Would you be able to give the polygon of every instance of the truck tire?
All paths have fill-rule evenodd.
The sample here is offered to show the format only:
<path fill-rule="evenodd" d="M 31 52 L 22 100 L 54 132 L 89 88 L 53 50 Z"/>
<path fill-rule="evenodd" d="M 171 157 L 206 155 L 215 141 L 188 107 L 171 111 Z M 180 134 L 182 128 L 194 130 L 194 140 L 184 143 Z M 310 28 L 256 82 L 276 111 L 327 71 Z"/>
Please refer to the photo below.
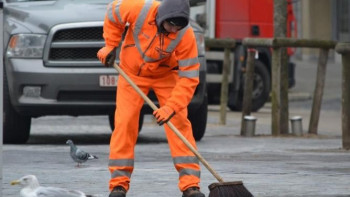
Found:
<path fill-rule="evenodd" d="M 188 111 L 188 118 L 190 121 L 192 125 L 193 134 L 194 138 L 196 141 L 200 141 L 204 135 L 205 133 L 207 121 L 208 107 L 208 99 L 206 95 L 203 101 L 203 102 L 199 108 L 195 111 L 194 110 Z"/>
<path fill-rule="evenodd" d="M 257 111 L 264 106 L 264 104 L 268 101 L 271 85 L 271 78 L 269 72 L 267 68 L 261 61 L 257 60 L 255 62 L 254 72 L 255 70 L 254 77 L 253 91 L 252 102 L 252 106 L 251 110 L 253 111 Z M 240 88 L 239 90 L 238 97 L 237 101 L 228 105 L 229 108 L 234 111 L 242 111 L 243 105 L 243 98 L 245 75 L 243 75 Z"/>
<path fill-rule="evenodd" d="M 109 119 L 109 123 L 112 133 L 114 130 L 114 114 L 115 113 L 111 114 L 108 115 Z M 139 132 L 141 131 L 144 119 L 144 114 L 140 113 L 139 124 Z"/>
<path fill-rule="evenodd" d="M 9 93 L 7 79 L 5 73 L 3 76 L 3 111 L 3 143 L 6 144 L 23 144 L 27 142 L 29 138 L 30 135 L 31 117 L 27 116 L 20 115 L 18 112 L 16 112 L 11 103 Z"/>

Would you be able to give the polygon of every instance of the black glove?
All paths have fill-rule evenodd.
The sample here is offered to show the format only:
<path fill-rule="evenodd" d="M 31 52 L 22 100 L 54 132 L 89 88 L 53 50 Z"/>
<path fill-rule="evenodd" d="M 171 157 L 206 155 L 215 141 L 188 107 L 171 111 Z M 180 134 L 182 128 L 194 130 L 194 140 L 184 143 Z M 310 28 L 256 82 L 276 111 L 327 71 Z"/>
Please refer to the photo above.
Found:
<path fill-rule="evenodd" d="M 165 105 L 166 106 L 161 107 L 153 112 L 154 117 L 157 119 L 157 123 L 161 126 L 162 125 L 165 123 L 166 123 L 175 115 L 175 111 L 170 107 Z"/>
<path fill-rule="evenodd" d="M 107 67 L 113 67 L 113 65 L 116 59 L 116 48 L 117 47 L 113 48 L 107 56 L 106 58 L 105 65 Z"/>
<path fill-rule="evenodd" d="M 108 67 L 113 66 L 114 62 L 116 58 L 116 47 L 106 46 L 105 46 L 98 51 L 97 56 L 98 58 L 104 66 Z"/>

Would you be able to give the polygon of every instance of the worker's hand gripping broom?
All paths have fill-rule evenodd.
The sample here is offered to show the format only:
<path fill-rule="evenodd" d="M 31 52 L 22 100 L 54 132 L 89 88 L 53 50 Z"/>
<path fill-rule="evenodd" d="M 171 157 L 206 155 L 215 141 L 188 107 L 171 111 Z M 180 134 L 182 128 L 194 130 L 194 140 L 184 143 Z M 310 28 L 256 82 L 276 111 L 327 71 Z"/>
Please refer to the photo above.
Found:
<path fill-rule="evenodd" d="M 172 130 L 183 142 L 195 155 L 202 163 L 212 174 L 220 183 L 212 183 L 209 187 L 210 192 L 209 197 L 249 197 L 253 196 L 244 186 L 242 181 L 224 182 L 223 180 L 216 172 L 200 154 L 189 142 L 173 124 L 168 120 L 167 124 Z M 115 62 L 114 67 L 126 80 L 144 100 L 153 110 L 157 110 L 158 108 L 142 91 Z"/>

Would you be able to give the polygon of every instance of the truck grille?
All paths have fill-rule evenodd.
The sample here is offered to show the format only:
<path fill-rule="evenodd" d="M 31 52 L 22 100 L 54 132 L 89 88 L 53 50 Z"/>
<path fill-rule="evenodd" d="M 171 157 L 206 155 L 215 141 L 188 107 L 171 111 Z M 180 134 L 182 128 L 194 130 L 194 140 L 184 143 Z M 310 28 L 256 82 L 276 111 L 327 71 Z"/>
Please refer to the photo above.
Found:
<path fill-rule="evenodd" d="M 53 27 L 49 33 L 47 42 L 45 46 L 44 58 L 44 62 L 45 66 L 66 67 L 96 67 L 101 65 L 96 56 L 99 49 L 104 46 L 103 31 L 103 22 L 92 22 L 88 23 L 82 23 L 64 24 Z"/>
<path fill-rule="evenodd" d="M 86 28 L 68 29 L 66 29 L 57 31 L 54 36 L 53 38 L 53 42 L 68 41 L 68 42 L 77 41 L 103 41 L 103 36 L 102 38 L 103 31 L 103 27 L 90 27 Z"/>
<path fill-rule="evenodd" d="M 51 48 L 49 59 L 49 60 L 60 61 L 64 60 L 65 62 L 66 60 L 73 61 L 92 61 L 96 60 L 96 55 L 99 48 L 83 48 L 85 49 L 79 48 Z"/>

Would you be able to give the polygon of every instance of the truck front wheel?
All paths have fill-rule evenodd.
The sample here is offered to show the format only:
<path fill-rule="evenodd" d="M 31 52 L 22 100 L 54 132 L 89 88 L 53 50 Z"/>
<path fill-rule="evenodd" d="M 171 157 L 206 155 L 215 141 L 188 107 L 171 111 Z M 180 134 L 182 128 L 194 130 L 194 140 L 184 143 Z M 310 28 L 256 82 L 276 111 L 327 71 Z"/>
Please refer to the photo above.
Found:
<path fill-rule="evenodd" d="M 16 112 L 11 103 L 8 88 L 7 80 L 5 75 L 4 73 L 3 96 L 3 143 L 6 144 L 22 144 L 26 143 L 29 138 L 30 135 L 31 117 L 27 116 L 20 115 L 18 112 Z"/>
<path fill-rule="evenodd" d="M 115 114 L 114 113 L 112 114 L 107 115 L 109 116 L 109 123 L 112 133 L 114 130 L 114 116 Z M 144 114 L 140 113 L 139 122 L 139 132 L 141 131 L 143 123 L 144 118 Z"/>
<path fill-rule="evenodd" d="M 207 121 L 208 105 L 208 99 L 206 95 L 203 101 L 203 102 L 199 108 L 195 111 L 194 110 L 188 111 L 188 118 L 190 121 L 192 125 L 192 127 L 193 135 L 196 141 L 200 141 L 204 135 L 205 133 Z"/>
<path fill-rule="evenodd" d="M 252 106 L 251 110 L 253 111 L 257 111 L 264 106 L 264 104 L 268 101 L 269 97 L 270 90 L 271 84 L 271 78 L 269 72 L 267 68 L 261 61 L 257 60 L 255 62 L 254 72 L 255 71 L 254 75 L 254 79 L 252 97 Z M 238 98 L 236 102 L 233 102 L 228 105 L 231 110 L 237 111 L 241 111 L 243 107 L 243 101 L 244 87 L 245 75 L 242 76 L 241 85 L 238 94 Z"/>

